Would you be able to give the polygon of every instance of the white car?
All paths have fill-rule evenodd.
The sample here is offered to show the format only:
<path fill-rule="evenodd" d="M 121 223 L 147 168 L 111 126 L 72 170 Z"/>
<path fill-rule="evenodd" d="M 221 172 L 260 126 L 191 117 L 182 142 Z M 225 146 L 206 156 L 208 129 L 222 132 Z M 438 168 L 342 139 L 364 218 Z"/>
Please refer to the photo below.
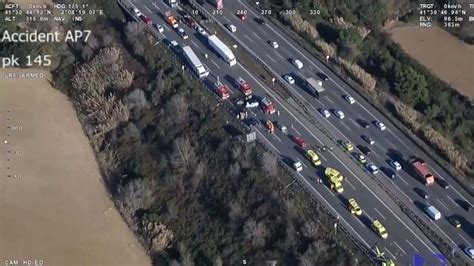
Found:
<path fill-rule="evenodd" d="M 277 42 L 275 41 L 271 41 L 269 42 L 271 46 L 275 49 L 277 49 L 279 46 Z"/>
<path fill-rule="evenodd" d="M 331 114 L 330 113 L 327 109 L 321 108 L 320 111 L 321 114 L 326 118 L 330 117 Z"/>
<path fill-rule="evenodd" d="M 293 59 L 292 61 L 293 65 L 299 69 L 303 68 L 303 63 L 298 59 Z"/>
<path fill-rule="evenodd" d="M 374 145 L 375 142 L 374 139 L 368 136 L 364 135 L 362 135 L 362 137 L 368 144 L 373 145 Z"/>
<path fill-rule="evenodd" d="M 391 159 L 390 164 L 396 171 L 397 169 L 397 171 L 402 169 L 401 165 L 398 161 L 394 160 L 392 160 Z"/>
<path fill-rule="evenodd" d="M 474 259 L 474 248 L 470 247 L 466 247 L 465 246 L 464 251 L 471 259 Z"/>
<path fill-rule="evenodd" d="M 295 82 L 295 81 L 291 75 L 287 74 L 288 75 L 284 75 L 284 79 L 290 84 L 294 84 Z"/>
<path fill-rule="evenodd" d="M 246 104 L 246 108 L 255 108 L 259 106 L 259 102 L 255 100 L 250 100 L 252 101 L 247 101 Z"/>
<path fill-rule="evenodd" d="M 295 161 L 293 164 L 293 168 L 298 172 L 302 171 L 303 167 L 301 162 L 299 161 Z"/>
<path fill-rule="evenodd" d="M 377 172 L 379 171 L 377 166 L 376 166 L 372 163 L 368 163 L 367 165 L 367 169 L 373 174 L 379 173 Z"/>
<path fill-rule="evenodd" d="M 340 119 L 342 120 L 345 116 L 345 114 L 340 110 L 334 110 L 334 114 Z"/>
<path fill-rule="evenodd" d="M 375 121 L 374 123 L 376 127 L 383 131 L 384 129 L 385 131 L 386 127 L 383 122 L 379 121 Z"/>
<path fill-rule="evenodd" d="M 142 14 L 137 8 L 133 8 L 133 10 L 136 16 L 141 16 Z"/>
<path fill-rule="evenodd" d="M 163 26 L 159 25 L 160 24 L 155 24 L 155 27 L 158 31 L 159 32 L 161 33 L 165 31 L 164 30 Z"/>
<path fill-rule="evenodd" d="M 198 33 L 204 36 L 208 35 L 207 34 L 205 30 L 201 27 L 198 27 L 197 29 Z"/>
<path fill-rule="evenodd" d="M 228 24 L 227 27 L 229 31 L 233 33 L 236 32 L 236 26 L 232 24 Z"/>
<path fill-rule="evenodd" d="M 178 30 L 178 34 L 184 39 L 187 39 L 189 36 L 188 35 L 183 28 L 179 28 Z"/>
<path fill-rule="evenodd" d="M 346 101 L 350 104 L 354 104 L 355 103 L 355 99 L 351 96 L 349 95 L 347 95 L 344 97 Z"/>

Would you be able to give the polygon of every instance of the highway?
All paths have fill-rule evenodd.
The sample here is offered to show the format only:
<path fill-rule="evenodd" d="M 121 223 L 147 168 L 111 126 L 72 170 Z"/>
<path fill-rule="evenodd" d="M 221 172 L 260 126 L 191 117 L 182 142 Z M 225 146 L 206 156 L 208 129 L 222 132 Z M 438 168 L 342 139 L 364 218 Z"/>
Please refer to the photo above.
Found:
<path fill-rule="evenodd" d="M 462 249 L 466 246 L 474 246 L 474 212 L 468 212 L 459 206 L 458 200 L 464 200 L 473 205 L 473 199 L 456 181 L 378 111 L 356 93 L 342 80 L 315 58 L 289 39 L 282 31 L 267 21 L 266 25 L 260 25 L 254 18 L 264 18 L 260 14 L 244 1 L 225 1 L 223 13 L 211 17 L 222 25 L 232 24 L 236 26 L 236 32 L 229 33 L 251 50 L 268 66 L 279 75 L 291 74 L 296 81 L 294 85 L 287 85 L 301 101 L 305 102 L 314 115 L 337 139 L 350 141 L 355 147 L 359 145 L 369 146 L 373 153 L 367 157 L 380 168 L 394 170 L 389 164 L 389 159 L 395 159 L 402 164 L 403 170 L 397 171 L 395 179 L 390 179 L 381 171 L 377 174 L 387 186 L 392 187 L 399 197 L 407 200 L 420 216 L 425 218 L 426 222 L 432 225 L 436 232 L 450 242 Z M 444 189 L 436 183 L 429 187 L 425 187 L 418 178 L 411 174 L 410 167 L 406 162 L 410 156 L 417 156 L 426 161 L 437 178 L 445 179 L 450 185 L 449 189 Z M 302 84 L 303 80 L 310 77 L 318 78 L 318 73 L 325 73 L 330 79 L 322 84 L 327 89 L 327 96 L 318 100 L 308 93 Z M 442 219 L 434 222 L 423 212 L 424 206 L 434 205 L 443 215 Z M 346 117 L 341 120 L 332 114 L 327 120 L 318 112 L 319 108 L 342 110 Z M 457 217 L 461 221 L 462 227 L 457 229 L 446 219 L 453 216 Z M 415 192 L 413 188 L 421 188 L 430 196 L 426 200 L 422 198 Z M 381 121 L 387 126 L 387 130 L 382 131 L 375 127 L 372 121 Z M 291 59 L 300 59 L 305 67 L 298 69 L 291 63 Z M 236 10 L 247 10 L 246 20 L 241 20 L 236 14 Z M 365 135 L 372 137 L 375 141 L 374 145 L 367 144 L 360 136 Z M 355 100 L 355 104 L 350 104 L 344 99 L 344 95 L 351 95 Z M 210 4 L 205 4 L 204 8 L 211 14 L 214 9 Z M 368 129 L 361 126 L 359 120 L 367 121 L 370 125 Z M 276 50 L 268 43 L 275 40 L 279 46 Z"/>
<path fill-rule="evenodd" d="M 320 153 L 323 166 L 328 166 L 338 169 L 345 177 L 343 193 L 339 195 L 330 189 L 327 184 L 317 184 L 314 177 L 319 174 L 324 180 L 323 167 L 314 168 L 306 158 L 295 148 L 296 144 L 286 135 L 279 131 L 274 134 L 269 134 L 260 122 L 254 129 L 259 137 L 282 161 L 287 162 L 297 158 L 305 165 L 304 170 L 296 174 L 301 182 L 310 190 L 313 195 L 336 215 L 340 217 L 338 222 L 344 225 L 357 238 L 368 247 L 376 245 L 384 251 L 389 256 L 395 258 L 404 265 L 410 264 L 414 254 L 423 255 L 429 261 L 433 253 L 439 252 L 416 226 L 402 213 L 398 207 L 374 182 L 363 170 L 340 149 Z M 170 40 L 176 40 L 181 44 L 190 45 L 213 74 L 204 81 L 211 89 L 217 76 L 232 89 L 232 98 L 241 97 L 241 92 L 236 89 L 236 77 L 242 77 L 253 85 L 255 95 L 262 97 L 266 95 L 276 106 L 280 114 L 265 115 L 258 108 L 249 112 L 262 122 L 268 119 L 285 123 L 289 129 L 289 134 L 301 136 L 311 145 L 333 145 L 330 140 L 308 121 L 303 117 L 290 105 L 264 85 L 239 63 L 235 66 L 231 67 L 217 56 L 207 45 L 206 38 L 186 26 L 182 27 L 191 35 L 189 39 L 183 40 L 162 20 L 162 14 L 173 9 L 160 1 L 132 1 L 135 6 L 154 21 L 164 26 L 163 38 Z M 370 227 L 370 222 L 374 219 L 378 219 L 387 229 L 389 236 L 387 240 L 382 239 L 374 233 Z M 364 212 L 361 218 L 355 218 L 347 209 L 347 198 L 355 197 Z M 231 101 L 225 101 L 227 105 L 232 106 Z M 204 58 L 203 53 L 209 54 L 208 58 Z"/>

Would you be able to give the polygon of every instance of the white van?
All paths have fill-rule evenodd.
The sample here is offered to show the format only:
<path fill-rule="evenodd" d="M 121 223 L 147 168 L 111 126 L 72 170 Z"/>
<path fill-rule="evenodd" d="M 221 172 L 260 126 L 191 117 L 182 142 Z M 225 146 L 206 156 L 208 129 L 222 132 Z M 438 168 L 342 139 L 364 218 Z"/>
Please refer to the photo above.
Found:
<path fill-rule="evenodd" d="M 441 217 L 441 213 L 433 206 L 429 206 L 425 208 L 425 211 L 431 219 L 436 220 L 440 219 Z"/>
<path fill-rule="evenodd" d="M 293 65 L 299 69 L 303 68 L 303 63 L 298 59 L 293 59 L 292 61 Z"/>

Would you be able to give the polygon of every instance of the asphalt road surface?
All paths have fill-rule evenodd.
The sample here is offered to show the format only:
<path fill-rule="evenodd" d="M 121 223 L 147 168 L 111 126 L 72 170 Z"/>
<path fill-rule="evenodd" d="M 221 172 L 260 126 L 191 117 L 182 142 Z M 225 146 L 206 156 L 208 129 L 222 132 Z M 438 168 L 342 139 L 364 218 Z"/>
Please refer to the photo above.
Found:
<path fill-rule="evenodd" d="M 279 131 L 273 134 L 268 133 L 261 122 L 253 128 L 259 137 L 282 161 L 289 162 L 298 158 L 304 165 L 304 170 L 297 174 L 303 184 L 324 204 L 333 212 L 340 217 L 338 222 L 344 225 L 357 238 L 368 247 L 375 245 L 381 248 L 389 257 L 394 257 L 403 264 L 410 264 L 414 255 L 419 254 L 427 258 L 431 258 L 433 253 L 439 252 L 433 245 L 400 210 L 397 206 L 349 156 L 340 149 L 319 153 L 322 161 L 322 167 L 313 167 L 303 154 L 296 149 L 296 145 L 288 136 Z M 261 121 L 270 120 L 284 122 L 289 129 L 288 135 L 301 136 L 311 145 L 326 145 L 331 146 L 335 145 L 305 119 L 287 102 L 276 95 L 243 67 L 239 64 L 231 67 L 217 56 L 207 45 L 207 39 L 188 27 L 183 26 L 190 36 L 188 40 L 183 40 L 162 20 L 164 12 L 173 10 L 161 1 L 132 1 L 134 5 L 155 22 L 164 26 L 165 30 L 162 37 L 170 41 L 175 39 L 181 44 L 190 45 L 197 55 L 209 68 L 212 74 L 204 82 L 212 88 L 216 77 L 220 76 L 220 81 L 228 85 L 232 90 L 231 100 L 224 103 L 231 106 L 232 99 L 241 95 L 236 86 L 236 77 L 242 77 L 253 85 L 255 96 L 268 96 L 276 106 L 280 114 L 265 115 L 260 109 L 248 110 L 253 116 Z M 314 179 L 318 175 L 325 180 L 323 170 L 326 165 L 338 169 L 345 177 L 343 193 L 339 195 L 330 189 L 327 184 L 317 184 Z M 372 231 L 369 223 L 374 219 L 378 219 L 387 229 L 389 236 L 387 240 L 383 240 Z M 364 212 L 361 218 L 355 218 L 347 209 L 347 198 L 355 197 Z M 363 101 L 354 95 L 358 103 Z M 208 58 L 203 57 L 204 52 L 208 54 Z M 330 75 L 331 81 L 336 78 Z"/>
<path fill-rule="evenodd" d="M 234 24 L 238 30 L 232 35 L 243 43 L 259 57 L 268 66 L 281 76 L 288 74 L 292 75 L 296 82 L 292 85 L 288 84 L 289 88 L 304 102 L 315 115 L 337 139 L 351 142 L 355 145 L 371 146 L 372 154 L 367 158 L 383 170 L 396 172 L 396 177 L 392 179 L 388 178 L 382 171 L 377 174 L 387 185 L 394 188 L 394 192 L 398 193 L 400 198 L 405 198 L 419 215 L 438 232 L 438 234 L 462 249 L 466 246 L 474 246 L 474 212 L 468 212 L 459 206 L 458 200 L 464 200 L 473 205 L 473 199 L 454 179 L 421 150 L 407 137 L 374 108 L 320 62 L 295 43 L 276 27 L 267 21 L 266 25 L 260 25 L 254 18 L 265 18 L 244 1 L 225 1 L 223 13 L 214 15 L 214 19 L 223 25 Z M 446 180 L 450 186 L 447 190 L 436 183 L 429 187 L 425 187 L 419 179 L 415 177 L 406 161 L 411 156 L 418 156 L 427 162 L 435 177 Z M 319 100 L 311 96 L 303 86 L 303 79 L 313 77 L 319 80 L 318 73 L 325 73 L 330 79 L 322 84 L 326 89 L 328 95 Z M 442 218 L 434 223 L 424 212 L 424 206 L 434 205 L 442 214 Z M 319 108 L 326 108 L 330 110 L 342 110 L 345 114 L 345 118 L 340 120 L 332 114 L 327 120 L 319 114 Z M 392 159 L 399 161 L 404 168 L 399 171 L 395 171 L 388 162 Z M 456 217 L 461 221 L 462 227 L 457 229 L 447 220 L 451 217 Z M 422 188 L 429 196 L 428 200 L 423 199 L 415 192 L 413 188 Z M 381 121 L 387 126 L 387 130 L 382 131 L 374 126 L 373 121 Z M 299 59 L 304 65 L 303 69 L 298 69 L 291 63 L 291 59 Z M 372 137 L 375 141 L 374 145 L 367 144 L 360 136 L 365 135 Z M 246 20 L 241 20 L 236 14 L 237 10 L 246 10 Z M 344 95 L 351 95 L 355 100 L 355 104 L 350 104 L 344 99 Z M 371 126 L 367 129 L 360 125 L 360 120 L 368 122 Z M 205 3 L 206 10 L 213 15 L 213 7 Z M 279 47 L 275 49 L 270 45 L 270 41 L 276 41 Z"/>

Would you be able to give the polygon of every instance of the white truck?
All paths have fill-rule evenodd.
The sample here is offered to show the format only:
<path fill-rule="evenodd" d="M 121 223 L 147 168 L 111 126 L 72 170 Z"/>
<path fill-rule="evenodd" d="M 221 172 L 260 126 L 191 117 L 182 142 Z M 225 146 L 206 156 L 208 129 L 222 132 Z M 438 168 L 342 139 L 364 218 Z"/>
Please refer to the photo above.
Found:
<path fill-rule="evenodd" d="M 429 206 L 425 208 L 425 211 L 430 218 L 434 220 L 437 220 L 441 218 L 441 213 L 433 206 Z"/>
<path fill-rule="evenodd" d="M 310 90 L 314 97 L 318 98 L 318 99 L 325 95 L 325 90 L 322 86 L 322 82 L 313 78 L 307 78 L 305 81 L 305 83 L 306 87 Z"/>
<path fill-rule="evenodd" d="M 236 65 L 236 58 L 235 56 L 229 47 L 224 44 L 217 36 L 213 35 L 212 35 L 208 37 L 208 42 L 211 47 L 231 66 Z"/>
<path fill-rule="evenodd" d="M 209 70 L 203 65 L 190 46 L 185 46 L 184 48 L 183 46 L 183 51 L 184 55 L 191 66 L 196 73 L 199 77 L 200 78 L 204 78 L 208 76 L 209 74 Z"/>
<path fill-rule="evenodd" d="M 166 1 L 169 6 L 173 8 L 177 7 L 178 5 L 178 0 L 168 0 Z"/>

